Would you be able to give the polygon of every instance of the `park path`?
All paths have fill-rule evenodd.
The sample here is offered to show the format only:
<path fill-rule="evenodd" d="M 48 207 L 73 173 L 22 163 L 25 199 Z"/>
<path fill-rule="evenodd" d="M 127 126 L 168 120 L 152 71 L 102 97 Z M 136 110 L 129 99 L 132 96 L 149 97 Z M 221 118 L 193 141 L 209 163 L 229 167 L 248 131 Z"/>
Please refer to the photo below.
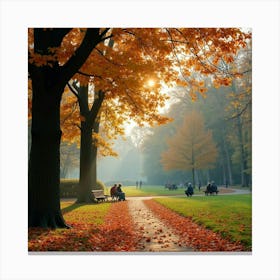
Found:
<path fill-rule="evenodd" d="M 144 203 L 142 199 L 129 199 L 128 204 L 130 213 L 135 223 L 136 229 L 142 236 L 140 241 L 138 250 L 145 252 L 189 252 L 194 250 L 180 243 L 180 237 L 168 226 L 162 221 L 158 218 L 155 215 Z"/>

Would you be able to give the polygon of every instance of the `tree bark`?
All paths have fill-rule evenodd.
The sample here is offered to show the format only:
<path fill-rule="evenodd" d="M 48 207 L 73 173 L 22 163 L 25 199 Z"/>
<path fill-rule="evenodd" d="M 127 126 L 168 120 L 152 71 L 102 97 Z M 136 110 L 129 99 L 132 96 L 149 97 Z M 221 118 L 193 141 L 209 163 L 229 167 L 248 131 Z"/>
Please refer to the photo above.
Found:
<path fill-rule="evenodd" d="M 60 208 L 60 195 L 59 191 L 60 171 L 60 156 L 59 151 L 61 138 L 60 121 L 60 102 L 63 91 L 63 87 L 52 88 L 51 94 L 47 85 L 46 87 L 45 81 L 51 79 L 51 74 L 40 75 L 44 69 L 39 69 L 36 78 L 32 80 L 33 93 L 32 106 L 32 118 L 31 135 L 32 143 L 30 152 L 28 184 L 28 223 L 29 227 L 48 227 L 52 228 L 61 227 L 68 227 L 63 219 Z"/>
<path fill-rule="evenodd" d="M 88 123 L 84 122 L 82 122 L 81 129 L 81 135 L 80 158 L 80 174 L 78 194 L 77 203 L 88 203 L 91 201 L 91 197 L 92 183 L 93 185 L 91 171 L 93 155 L 92 146 L 92 128 Z"/>
<path fill-rule="evenodd" d="M 92 156 L 92 168 L 91 166 L 92 174 L 92 185 L 95 186 L 97 185 L 97 157 L 98 147 L 96 141 L 93 141 L 92 150 L 93 155 Z M 99 133 L 99 124 L 100 124 L 99 120 L 97 120 L 94 122 L 93 129 L 95 133 Z"/>

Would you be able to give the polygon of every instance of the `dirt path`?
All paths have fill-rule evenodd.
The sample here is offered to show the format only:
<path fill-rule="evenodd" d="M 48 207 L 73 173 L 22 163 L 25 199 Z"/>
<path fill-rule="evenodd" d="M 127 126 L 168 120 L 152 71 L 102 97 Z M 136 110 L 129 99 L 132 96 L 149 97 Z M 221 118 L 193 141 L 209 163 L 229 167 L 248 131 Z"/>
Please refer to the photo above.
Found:
<path fill-rule="evenodd" d="M 142 200 L 138 199 L 130 199 L 128 202 L 129 210 L 134 220 L 136 226 L 136 230 L 141 233 L 142 237 L 139 244 L 139 251 L 162 252 L 188 252 L 193 251 L 191 247 L 187 247 L 180 243 L 180 237 L 174 233 L 170 227 L 163 223 L 160 219 L 155 216 L 151 210 L 149 210 Z"/>

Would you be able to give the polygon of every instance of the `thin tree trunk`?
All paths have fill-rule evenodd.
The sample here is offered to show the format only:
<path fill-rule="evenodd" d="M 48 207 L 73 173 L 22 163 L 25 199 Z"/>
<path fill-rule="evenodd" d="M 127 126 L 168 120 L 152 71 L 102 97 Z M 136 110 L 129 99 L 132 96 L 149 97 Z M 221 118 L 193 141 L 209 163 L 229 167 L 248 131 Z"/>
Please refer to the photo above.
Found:
<path fill-rule="evenodd" d="M 224 184 L 225 184 L 227 179 L 226 174 L 226 170 L 224 161 L 224 157 L 223 156 L 222 163 L 222 174 L 221 183 Z"/>
<path fill-rule="evenodd" d="M 228 149 L 228 145 L 226 143 L 225 137 L 223 140 L 223 144 L 225 153 L 226 161 L 226 166 L 228 175 L 228 179 L 229 185 L 233 185 L 232 173 L 231 162 Z"/>
<path fill-rule="evenodd" d="M 247 177 L 245 171 L 247 168 L 247 162 L 245 153 L 243 137 L 242 130 L 242 125 L 241 120 L 239 115 L 237 118 L 237 129 L 238 133 L 239 145 L 241 156 L 241 187 L 248 186 Z"/>
<path fill-rule="evenodd" d="M 68 172 L 70 163 L 70 156 L 68 152 L 67 155 L 62 167 L 61 168 L 60 177 L 62 178 L 66 178 L 66 176 Z"/>
<path fill-rule="evenodd" d="M 193 188 L 195 188 L 195 167 L 194 169 L 195 158 L 193 146 L 194 145 L 192 142 L 192 180 Z"/>

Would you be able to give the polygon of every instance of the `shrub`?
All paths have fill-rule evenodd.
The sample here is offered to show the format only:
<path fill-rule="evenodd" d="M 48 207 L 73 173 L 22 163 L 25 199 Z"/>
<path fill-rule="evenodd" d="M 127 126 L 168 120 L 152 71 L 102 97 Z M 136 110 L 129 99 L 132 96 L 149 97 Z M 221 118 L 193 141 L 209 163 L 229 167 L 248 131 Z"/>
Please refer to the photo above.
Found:
<path fill-rule="evenodd" d="M 77 196 L 78 189 L 79 185 L 79 180 L 77 179 L 61 179 L 60 182 L 60 197 L 63 198 L 76 198 Z"/>
<path fill-rule="evenodd" d="M 96 186 L 93 186 L 93 190 L 101 190 L 105 191 L 106 190 L 106 186 L 105 185 L 102 181 L 97 180 L 97 182 Z"/>
<path fill-rule="evenodd" d="M 79 185 L 79 179 L 61 179 L 60 182 L 60 197 L 63 198 L 76 198 L 77 196 Z M 97 180 L 97 185 L 92 188 L 94 190 L 101 190 L 105 191 L 106 189 L 106 187 L 102 181 Z"/>

